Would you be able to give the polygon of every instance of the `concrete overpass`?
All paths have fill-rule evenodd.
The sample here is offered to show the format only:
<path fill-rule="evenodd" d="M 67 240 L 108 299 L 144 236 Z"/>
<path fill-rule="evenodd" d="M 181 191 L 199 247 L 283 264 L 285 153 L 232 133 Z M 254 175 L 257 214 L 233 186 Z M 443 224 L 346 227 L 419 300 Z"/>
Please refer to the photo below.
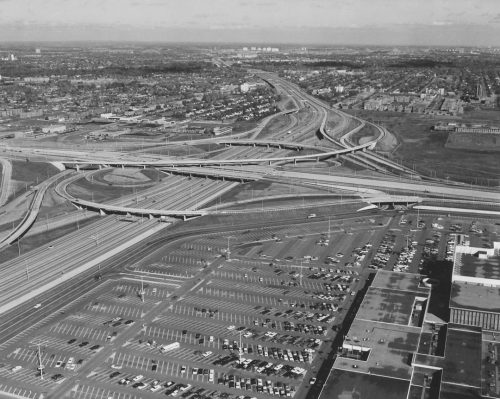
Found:
<path fill-rule="evenodd" d="M 71 161 L 63 158 L 59 161 L 67 167 L 74 168 L 79 170 L 82 165 L 113 167 L 145 167 L 149 166 L 159 168 L 163 167 L 196 166 L 212 166 L 235 165 L 252 165 L 266 163 L 270 164 L 276 162 L 293 162 L 326 159 L 332 157 L 336 157 L 346 154 L 352 154 L 358 152 L 363 152 L 369 149 L 373 149 L 377 141 L 370 141 L 370 142 L 347 148 L 332 150 L 313 154 L 259 158 L 217 159 L 191 159 L 187 158 L 177 159 L 153 159 L 137 160 L 113 159 L 107 158 L 106 160 L 94 158 L 88 153 L 86 156 L 72 157 L 71 152 L 64 156 L 73 158 Z M 55 156 L 54 150 L 38 150 L 48 155 Z"/>
<path fill-rule="evenodd" d="M 215 144 L 220 144 L 232 146 L 233 145 L 247 146 L 251 146 L 256 147 L 256 146 L 269 148 L 272 147 L 282 149 L 287 149 L 299 151 L 300 150 L 309 149 L 317 151 L 322 151 L 324 152 L 331 151 L 331 148 L 321 146 L 311 145 L 306 144 L 297 142 L 285 142 L 266 140 L 242 140 L 223 139 L 214 141 Z"/>
<path fill-rule="evenodd" d="M 25 215 L 21 221 L 12 232 L 0 241 L 0 250 L 16 241 L 17 240 L 22 237 L 35 221 L 38 215 L 45 193 L 50 186 L 59 179 L 71 172 L 69 171 L 63 171 L 51 177 L 40 184 L 33 189 L 34 194 L 27 213 Z"/>

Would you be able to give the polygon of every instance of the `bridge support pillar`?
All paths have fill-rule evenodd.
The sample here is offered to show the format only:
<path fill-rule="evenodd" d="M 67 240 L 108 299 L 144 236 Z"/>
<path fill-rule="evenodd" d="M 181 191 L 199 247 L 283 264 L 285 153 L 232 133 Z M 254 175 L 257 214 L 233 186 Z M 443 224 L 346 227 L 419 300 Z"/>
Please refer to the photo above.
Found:
<path fill-rule="evenodd" d="M 154 216 L 151 214 L 149 214 L 149 218 L 150 220 L 154 219 Z"/>
<path fill-rule="evenodd" d="M 99 212 L 100 216 L 106 216 L 107 215 L 104 210 L 100 209 L 99 208 Z"/>
<path fill-rule="evenodd" d="M 80 170 L 80 165 L 78 164 L 76 164 L 76 169 L 78 173 Z"/>
<path fill-rule="evenodd" d="M 367 148 L 365 146 L 363 149 L 362 147 L 362 152 L 366 152 Z"/>
<path fill-rule="evenodd" d="M 102 164 L 99 164 L 98 167 L 99 171 L 100 170 L 103 168 Z"/>
<path fill-rule="evenodd" d="M 318 163 L 319 163 L 320 158 L 318 156 L 316 159 L 317 164 Z"/>
<path fill-rule="evenodd" d="M 125 168 L 124 164 L 122 164 L 121 167 L 123 170 Z"/>
<path fill-rule="evenodd" d="M 278 144 L 278 147 L 281 151 L 281 147 L 282 148 L 280 144 Z"/>
<path fill-rule="evenodd" d="M 186 221 L 187 219 L 186 215 L 183 215 L 183 220 Z"/>
<path fill-rule="evenodd" d="M 297 163 L 297 159 L 295 157 L 293 160 L 294 165 L 298 164 Z"/>

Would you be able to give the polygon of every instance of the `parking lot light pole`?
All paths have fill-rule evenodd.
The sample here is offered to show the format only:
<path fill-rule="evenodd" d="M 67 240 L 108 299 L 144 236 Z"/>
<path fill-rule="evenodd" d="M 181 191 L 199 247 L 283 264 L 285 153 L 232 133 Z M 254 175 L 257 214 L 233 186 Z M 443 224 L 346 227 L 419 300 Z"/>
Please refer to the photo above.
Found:
<path fill-rule="evenodd" d="M 144 302 L 145 298 L 144 299 L 145 294 L 143 281 L 143 277 L 141 275 L 141 290 L 139 291 L 139 295 L 141 299 L 142 302 Z"/>
<path fill-rule="evenodd" d="M 242 346 L 242 331 L 239 331 L 239 364 L 243 363 L 242 362 L 242 357 L 243 353 Z"/>
<path fill-rule="evenodd" d="M 231 253 L 230 250 L 230 240 L 232 237 L 233 236 L 228 236 L 227 239 L 227 247 L 226 256 L 226 260 L 228 261 L 232 260 L 230 258 Z"/>
<path fill-rule="evenodd" d="M 40 372 L 40 376 L 41 380 L 45 379 L 43 377 L 44 364 L 43 366 L 41 354 L 40 343 L 37 344 L 37 349 L 38 365 L 38 369 Z"/>

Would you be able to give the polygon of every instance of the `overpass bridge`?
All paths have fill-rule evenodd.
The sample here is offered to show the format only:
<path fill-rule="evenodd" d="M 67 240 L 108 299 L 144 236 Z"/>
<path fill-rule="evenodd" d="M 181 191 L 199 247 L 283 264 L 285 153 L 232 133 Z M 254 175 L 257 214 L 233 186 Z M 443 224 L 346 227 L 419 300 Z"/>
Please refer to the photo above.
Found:
<path fill-rule="evenodd" d="M 259 158 L 215 159 L 190 159 L 186 158 L 180 159 L 163 159 L 133 160 L 133 161 L 115 158 L 116 159 L 105 159 L 93 158 L 90 154 L 86 156 L 74 157 L 70 160 L 66 159 L 58 160 L 67 167 L 79 170 L 82 165 L 112 167 L 146 167 L 150 166 L 159 168 L 164 167 L 197 166 L 251 165 L 266 163 L 271 164 L 275 162 L 293 162 L 313 160 L 317 161 L 346 154 L 352 154 L 358 152 L 363 152 L 369 149 L 373 149 L 376 144 L 375 140 L 355 146 L 341 149 L 337 149 L 313 154 Z M 54 155 L 53 150 L 45 151 L 45 155 Z"/>
<path fill-rule="evenodd" d="M 257 146 L 269 148 L 272 147 L 282 149 L 288 149 L 297 151 L 307 149 L 326 152 L 331 150 L 331 148 L 321 146 L 304 144 L 305 143 L 293 142 L 286 142 L 267 140 L 239 140 L 223 139 L 214 141 L 215 144 L 221 144 L 230 146 L 235 145 L 246 146 L 250 146 L 257 147 Z"/>
<path fill-rule="evenodd" d="M 115 205 L 86 200 L 75 197 L 67 192 L 67 186 L 77 180 L 81 178 L 81 174 L 77 174 L 60 183 L 56 186 L 55 190 L 57 194 L 71 202 L 79 209 L 83 208 L 98 212 L 102 215 L 111 214 L 146 216 L 151 219 L 155 218 L 180 217 L 185 220 L 189 217 L 195 217 L 213 214 L 216 215 L 223 215 L 253 213 L 257 209 L 229 209 L 221 210 L 213 207 L 204 209 L 193 210 L 181 209 L 164 209 L 146 208 Z M 399 196 L 375 195 L 375 196 L 350 200 L 353 203 L 365 202 L 378 205 L 399 203 L 407 205 L 422 202 L 421 198 L 412 196 Z M 294 205 L 276 208 L 266 208 L 265 211 L 280 211 L 298 208 L 309 208 L 319 206 L 316 202 L 311 204 L 298 206 Z M 334 205 L 339 203 L 338 200 L 321 205 Z M 257 202 L 270 199 L 270 198 L 263 197 L 255 200 Z M 292 194 L 289 198 L 296 198 L 298 194 Z"/>

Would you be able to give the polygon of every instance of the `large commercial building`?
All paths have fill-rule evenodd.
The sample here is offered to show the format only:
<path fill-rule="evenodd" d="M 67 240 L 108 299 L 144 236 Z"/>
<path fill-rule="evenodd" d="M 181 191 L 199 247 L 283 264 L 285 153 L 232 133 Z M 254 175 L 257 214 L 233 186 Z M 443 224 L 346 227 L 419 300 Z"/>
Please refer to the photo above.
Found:
<path fill-rule="evenodd" d="M 450 321 L 459 324 L 478 327 L 487 330 L 500 331 L 500 242 L 495 242 L 492 248 L 485 248 L 466 245 L 457 245 L 455 250 L 450 301 Z"/>
<path fill-rule="evenodd" d="M 489 249 L 459 245 L 455 247 L 452 279 L 429 288 L 421 275 L 379 270 L 366 294 L 343 342 L 321 395 L 320 399 L 362 398 L 379 399 L 472 399 L 492 397 L 500 398 L 500 378 L 497 359 L 500 354 L 500 342 L 496 342 L 496 335 L 500 329 L 500 259 L 498 255 L 500 243 L 495 243 L 494 247 Z M 457 237 L 462 244 L 468 241 L 463 237 Z M 448 292 L 451 292 L 448 309 L 447 304 Z"/>

